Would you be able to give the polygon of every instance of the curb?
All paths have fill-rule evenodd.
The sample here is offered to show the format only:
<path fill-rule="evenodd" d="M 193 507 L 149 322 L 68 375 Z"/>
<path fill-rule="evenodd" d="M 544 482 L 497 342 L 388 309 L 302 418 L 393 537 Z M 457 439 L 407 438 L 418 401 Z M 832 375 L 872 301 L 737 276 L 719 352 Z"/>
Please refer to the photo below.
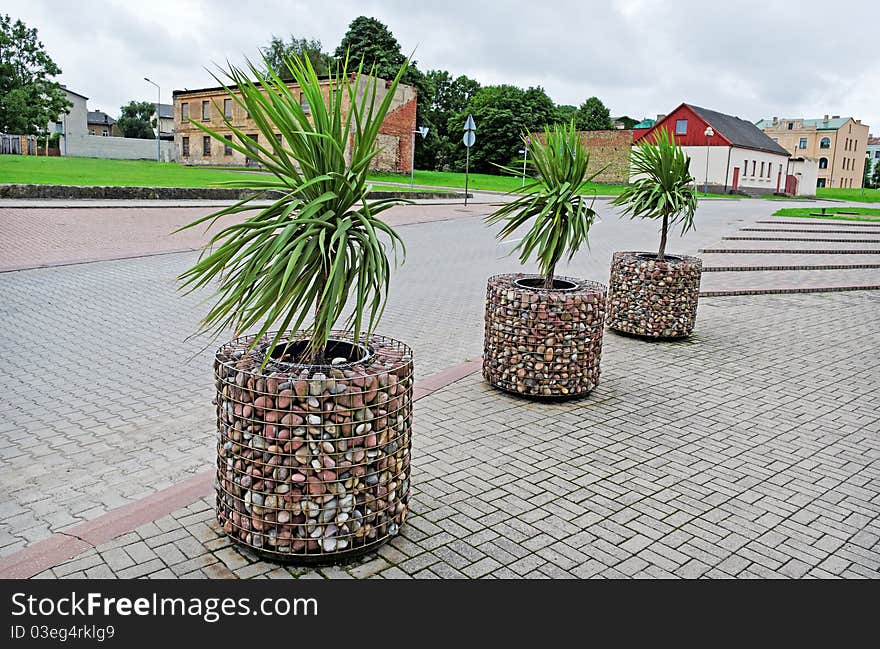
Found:
<path fill-rule="evenodd" d="M 208 496 L 212 493 L 215 476 L 213 468 L 198 473 L 188 479 L 129 504 L 115 509 L 96 518 L 55 533 L 46 539 L 39 541 L 0 560 L 0 579 L 27 579 L 102 544 Z M 483 362 L 479 359 L 465 362 L 431 375 L 413 385 L 413 402 L 417 401 L 480 370 Z"/>
<path fill-rule="evenodd" d="M 728 290 L 706 291 L 700 293 L 700 297 L 714 297 L 737 296 L 758 295 L 781 294 L 813 293 L 836 292 L 859 291 L 880 290 L 880 285 L 867 285 L 865 286 L 820 287 L 803 287 L 781 288 L 759 289 L 744 289 Z"/>
<path fill-rule="evenodd" d="M 861 250 L 847 249 L 722 249 L 712 248 L 710 249 L 702 249 L 698 252 L 710 254 L 714 253 L 719 254 L 823 254 L 827 255 L 844 254 L 880 254 L 880 249 L 865 249 Z"/>
<path fill-rule="evenodd" d="M 786 237 L 754 236 L 726 236 L 721 238 L 723 240 L 737 240 L 760 241 L 774 241 L 783 242 L 787 241 L 806 242 L 824 242 L 847 243 L 880 243 L 880 239 L 842 239 Z"/>
<path fill-rule="evenodd" d="M 861 269 L 875 269 L 880 268 L 880 264 L 839 264 L 817 265 L 800 265 L 778 266 L 729 266 L 703 267 L 701 272 L 725 272 L 748 271 L 789 271 L 812 270 L 838 270 Z"/>

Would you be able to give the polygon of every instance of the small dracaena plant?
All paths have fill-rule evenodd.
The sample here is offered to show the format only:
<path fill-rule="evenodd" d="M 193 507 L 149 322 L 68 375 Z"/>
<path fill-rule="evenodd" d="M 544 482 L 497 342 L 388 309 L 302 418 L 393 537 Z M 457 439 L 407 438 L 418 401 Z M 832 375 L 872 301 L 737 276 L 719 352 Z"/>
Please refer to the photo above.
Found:
<path fill-rule="evenodd" d="M 408 64 L 404 64 L 390 84 L 363 71 L 363 63 L 350 72 L 347 59 L 322 83 L 308 58 L 289 57 L 285 63 L 297 88 L 291 89 L 268 64 L 260 68 L 249 61 L 245 70 L 231 65 L 226 73 L 228 85 L 218 78 L 233 101 L 247 113 L 258 131 L 258 139 L 252 139 L 230 118 L 223 117 L 225 135 L 191 119 L 203 132 L 260 164 L 269 173 L 264 180 L 251 178 L 220 183 L 228 187 L 253 189 L 258 193 L 182 227 L 209 226 L 222 216 L 251 213 L 245 220 L 226 226 L 211 238 L 195 265 L 179 277 L 188 292 L 216 284 L 215 302 L 204 318 L 200 332 L 220 333 L 231 327 L 237 335 L 258 326 L 254 345 L 276 325 L 280 325 L 271 344 L 273 348 L 283 336 L 305 330 L 308 345 L 303 362 L 322 363 L 329 338 L 351 298 L 354 307 L 342 326 L 357 342 L 372 332 L 385 307 L 390 279 L 389 246 L 396 262 L 398 249 L 405 256 L 402 238 L 378 216 L 393 205 L 408 202 L 397 199 L 367 200 L 369 165 L 378 152 L 377 135 Z M 253 203 L 267 192 L 281 193 L 267 205 Z"/>
<path fill-rule="evenodd" d="M 690 159 L 666 129 L 659 129 L 650 141 L 642 142 L 633 152 L 631 158 L 632 173 L 638 178 L 624 190 L 612 203 L 624 207 L 623 213 L 631 218 L 662 218 L 660 243 L 657 260 L 664 261 L 669 226 L 680 222 L 682 235 L 694 227 L 694 219 L 697 203 L 695 181 L 689 170 Z"/>
<path fill-rule="evenodd" d="M 574 255 L 588 240 L 589 229 L 598 215 L 592 208 L 593 200 L 583 195 L 585 187 L 601 170 L 588 176 L 589 153 L 573 123 L 566 125 L 556 125 L 546 128 L 542 138 L 532 138 L 529 144 L 525 138 L 531 156 L 525 163 L 531 167 L 534 179 L 520 190 L 524 195 L 504 205 L 485 219 L 490 224 L 505 223 L 497 235 L 499 239 L 506 239 L 521 227 L 532 221 L 531 227 L 514 248 L 523 264 L 534 254 L 537 259 L 546 290 L 553 288 L 556 266 L 564 256 L 570 261 Z M 519 175 L 520 170 L 502 166 L 503 171 Z"/>

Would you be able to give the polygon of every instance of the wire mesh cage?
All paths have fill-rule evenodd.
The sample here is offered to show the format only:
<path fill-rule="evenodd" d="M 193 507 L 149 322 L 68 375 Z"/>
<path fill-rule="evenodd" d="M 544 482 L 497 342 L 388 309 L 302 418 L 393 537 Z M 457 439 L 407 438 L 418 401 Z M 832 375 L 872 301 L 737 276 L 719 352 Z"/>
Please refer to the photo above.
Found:
<path fill-rule="evenodd" d="M 674 338 L 689 336 L 694 329 L 697 312 L 702 264 L 701 258 L 681 255 L 665 255 L 664 261 L 658 261 L 654 253 L 626 251 L 613 253 L 608 299 L 608 327 L 620 332 L 652 338 Z"/>
<path fill-rule="evenodd" d="M 357 345 L 348 334 L 336 332 L 328 345 L 325 365 L 299 363 L 295 348 L 301 344 L 299 334 L 283 338 L 272 347 L 273 333 L 252 345 L 254 337 L 241 337 L 219 348 L 215 357 L 217 432 L 217 518 L 226 533 L 237 542 L 272 560 L 328 563 L 364 553 L 398 534 L 407 517 L 410 492 L 410 466 L 413 372 L 412 350 L 397 340 L 375 335 Z M 260 369 L 267 354 L 270 360 Z"/>
<path fill-rule="evenodd" d="M 598 283 L 567 277 L 556 277 L 556 288 L 543 289 L 540 276 L 524 274 L 504 274 L 489 278 L 487 288 L 483 366 L 483 376 L 492 385 L 503 390 L 524 395 L 543 397 L 569 397 L 586 395 L 598 384 L 599 378 L 605 308 L 605 287 Z"/>

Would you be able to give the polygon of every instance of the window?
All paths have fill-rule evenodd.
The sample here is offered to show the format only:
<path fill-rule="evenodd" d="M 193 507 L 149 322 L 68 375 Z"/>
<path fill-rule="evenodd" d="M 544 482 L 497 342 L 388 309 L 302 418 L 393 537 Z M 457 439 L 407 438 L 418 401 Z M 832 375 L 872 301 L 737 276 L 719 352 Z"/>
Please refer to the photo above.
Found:
<path fill-rule="evenodd" d="M 799 139 L 799 144 L 798 148 L 804 150 L 807 148 L 807 137 L 803 137 Z"/>
<path fill-rule="evenodd" d="M 680 119 L 676 120 L 675 133 L 677 135 L 686 135 L 687 133 L 688 119 Z"/>
<path fill-rule="evenodd" d="M 89 129 L 89 135 L 95 135 L 94 129 Z"/>
<path fill-rule="evenodd" d="M 225 118 L 230 119 L 232 116 L 232 100 L 228 98 L 224 100 L 224 114 Z"/>
<path fill-rule="evenodd" d="M 106 129 L 102 129 L 102 136 L 106 137 L 109 136 L 109 131 Z"/>
<path fill-rule="evenodd" d="M 189 105 L 187 102 L 183 102 L 182 104 L 181 102 L 181 115 L 182 119 L 188 119 L 189 117 Z"/>
<path fill-rule="evenodd" d="M 283 142 L 283 139 L 281 134 L 279 133 L 274 135 L 276 136 L 275 137 L 279 146 L 282 146 Z"/>
<path fill-rule="evenodd" d="M 752 163 L 752 167 L 751 176 L 753 176 L 753 178 L 756 174 L 756 161 L 753 160 Z"/>
<path fill-rule="evenodd" d="M 793 122 L 789 122 L 787 126 L 788 131 L 789 130 L 793 130 L 794 127 L 794 123 Z"/>
<path fill-rule="evenodd" d="M 209 101 L 202 101 L 202 121 L 210 121 L 210 106 Z"/>
<path fill-rule="evenodd" d="M 743 171 L 743 176 L 749 175 L 748 174 L 748 160 L 744 160 Z"/>
<path fill-rule="evenodd" d="M 224 156 L 231 156 L 233 151 L 232 147 L 229 143 L 224 143 Z M 233 135 L 231 133 L 226 135 L 227 138 L 232 139 Z"/>
<path fill-rule="evenodd" d="M 824 178 L 820 178 L 818 179 L 817 180 L 817 188 L 822 188 L 826 186 L 826 179 Z"/>
<path fill-rule="evenodd" d="M 207 157 L 211 156 L 211 136 L 203 136 L 203 157 Z"/>
<path fill-rule="evenodd" d="M 182 137 L 182 156 L 187 157 L 190 155 L 189 137 Z"/>
<path fill-rule="evenodd" d="M 830 140 L 831 139 L 827 137 L 823 137 L 820 141 L 820 149 L 829 149 L 831 145 Z"/>
<path fill-rule="evenodd" d="M 828 159 L 825 157 L 823 157 L 819 159 L 818 168 L 821 169 L 827 169 L 828 165 Z"/>
<path fill-rule="evenodd" d="M 760 177 L 762 177 L 764 176 L 765 168 L 765 162 L 763 161 L 761 162 L 760 173 Z"/>
<path fill-rule="evenodd" d="M 300 92 L 300 103 L 301 107 L 305 114 L 310 114 L 310 107 L 307 100 L 304 96 L 304 93 Z"/>
<path fill-rule="evenodd" d="M 874 153 L 874 158 L 876 159 L 880 159 L 880 150 L 876 150 Z"/>
<path fill-rule="evenodd" d="M 258 134 L 249 134 L 247 137 L 252 141 L 246 144 L 248 149 L 251 153 L 256 153 L 256 146 L 255 146 L 258 141 Z M 246 164 L 252 166 L 257 164 L 256 160 L 254 160 L 248 156 L 246 159 Z"/>
<path fill-rule="evenodd" d="M 774 137 L 773 139 L 772 137 L 773 142 L 778 143 L 778 137 Z"/>

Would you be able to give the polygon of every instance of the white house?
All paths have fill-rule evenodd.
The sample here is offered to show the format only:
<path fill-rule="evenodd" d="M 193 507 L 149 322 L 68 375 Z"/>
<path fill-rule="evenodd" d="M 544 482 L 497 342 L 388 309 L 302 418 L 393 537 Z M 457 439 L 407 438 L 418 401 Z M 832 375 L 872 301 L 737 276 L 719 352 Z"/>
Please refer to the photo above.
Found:
<path fill-rule="evenodd" d="M 792 172 L 789 153 L 749 121 L 689 104 L 683 103 L 646 131 L 636 135 L 634 144 L 652 141 L 655 133 L 665 128 L 691 159 L 690 170 L 700 188 L 707 186 L 709 191 L 715 193 L 741 192 L 752 195 L 786 192 L 799 195 L 815 194 L 815 184 L 808 185 Z"/>
<path fill-rule="evenodd" d="M 78 138 L 88 134 L 88 120 L 87 97 L 62 86 L 68 100 L 72 104 L 67 113 L 63 113 L 47 125 L 49 133 L 57 133 L 61 135 L 59 143 L 61 155 L 68 155 L 67 146 L 69 139 Z"/>

